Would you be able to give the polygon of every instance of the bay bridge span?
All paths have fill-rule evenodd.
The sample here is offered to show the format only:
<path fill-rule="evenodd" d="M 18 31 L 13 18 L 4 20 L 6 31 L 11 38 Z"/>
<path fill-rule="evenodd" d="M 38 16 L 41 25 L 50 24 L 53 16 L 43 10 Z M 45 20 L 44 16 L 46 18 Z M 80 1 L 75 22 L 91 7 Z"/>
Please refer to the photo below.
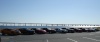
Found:
<path fill-rule="evenodd" d="M 55 28 L 68 27 L 100 27 L 100 24 L 54 24 L 42 23 L 19 23 L 7 22 L 0 22 L 0 28 Z"/>

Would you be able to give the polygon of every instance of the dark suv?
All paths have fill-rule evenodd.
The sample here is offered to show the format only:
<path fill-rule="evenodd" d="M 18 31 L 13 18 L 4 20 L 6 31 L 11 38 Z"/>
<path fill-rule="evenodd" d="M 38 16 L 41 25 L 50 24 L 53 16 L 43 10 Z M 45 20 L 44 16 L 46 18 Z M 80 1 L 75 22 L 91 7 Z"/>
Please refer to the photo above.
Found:
<path fill-rule="evenodd" d="M 30 35 L 35 34 L 35 31 L 34 30 L 30 30 L 26 28 L 19 28 L 21 29 L 17 29 L 24 35 Z"/>

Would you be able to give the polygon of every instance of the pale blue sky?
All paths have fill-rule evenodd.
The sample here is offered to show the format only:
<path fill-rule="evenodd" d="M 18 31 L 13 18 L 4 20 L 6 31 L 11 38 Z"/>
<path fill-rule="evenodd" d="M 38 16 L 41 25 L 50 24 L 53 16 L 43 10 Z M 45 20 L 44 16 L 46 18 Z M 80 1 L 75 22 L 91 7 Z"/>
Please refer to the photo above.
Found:
<path fill-rule="evenodd" d="M 55 23 L 64 24 L 62 23 L 67 24 L 100 24 L 100 0 L 0 0 L 0 22 L 20 22 L 35 23 Z"/>

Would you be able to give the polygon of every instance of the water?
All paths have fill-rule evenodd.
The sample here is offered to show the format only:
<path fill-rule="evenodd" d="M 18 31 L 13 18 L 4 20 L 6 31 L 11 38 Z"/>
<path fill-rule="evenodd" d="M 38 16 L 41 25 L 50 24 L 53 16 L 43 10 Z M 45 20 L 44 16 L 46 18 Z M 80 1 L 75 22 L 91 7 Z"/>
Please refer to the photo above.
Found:
<path fill-rule="evenodd" d="M 0 26 L 0 29 L 5 28 L 65 28 L 67 26 Z M 68 26 L 67 28 L 69 28 Z"/>

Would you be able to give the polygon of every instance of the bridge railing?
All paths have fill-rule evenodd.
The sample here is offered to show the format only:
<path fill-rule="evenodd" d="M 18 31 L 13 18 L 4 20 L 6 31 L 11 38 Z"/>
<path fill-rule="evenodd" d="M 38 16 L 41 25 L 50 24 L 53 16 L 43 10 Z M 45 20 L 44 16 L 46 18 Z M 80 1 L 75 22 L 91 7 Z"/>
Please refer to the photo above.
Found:
<path fill-rule="evenodd" d="M 0 23 L 0 26 L 100 26 L 100 25 L 88 24 L 50 24 L 38 23 Z"/>

